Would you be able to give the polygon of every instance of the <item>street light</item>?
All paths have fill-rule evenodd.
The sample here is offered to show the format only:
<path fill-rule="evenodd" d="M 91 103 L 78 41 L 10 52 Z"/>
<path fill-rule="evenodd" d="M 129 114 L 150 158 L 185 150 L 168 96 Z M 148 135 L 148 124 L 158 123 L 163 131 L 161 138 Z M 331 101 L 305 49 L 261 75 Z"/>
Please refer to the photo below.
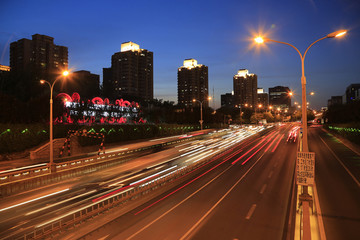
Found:
<path fill-rule="evenodd" d="M 262 104 L 258 104 L 257 108 L 258 106 L 259 109 L 259 113 L 260 111 L 261 106 L 262 108 Z M 256 113 L 256 106 L 255 108 L 255 115 Z"/>
<path fill-rule="evenodd" d="M 302 92 L 302 128 L 303 133 L 301 136 L 300 152 L 309 152 L 308 144 L 307 123 L 307 117 L 306 84 L 306 80 L 304 66 L 304 61 L 307 53 L 310 48 L 316 43 L 322 40 L 327 38 L 331 38 L 340 37 L 345 35 L 347 31 L 345 30 L 340 30 L 335 32 L 334 32 L 327 35 L 315 41 L 311 44 L 308 46 L 303 55 L 301 53 L 294 45 L 284 42 L 270 39 L 266 38 L 258 37 L 253 40 L 258 43 L 263 43 L 266 41 L 270 42 L 274 42 L 287 45 L 291 47 L 297 51 L 300 57 L 301 61 L 302 74 L 301 78 Z M 311 197 L 308 193 L 308 187 L 303 185 L 302 198 L 307 200 L 311 199 Z"/>
<path fill-rule="evenodd" d="M 300 150 L 300 151 L 304 152 L 308 152 L 309 150 L 308 146 L 307 125 L 307 117 L 306 96 L 306 80 L 304 66 L 304 61 L 307 53 L 310 48 L 316 43 L 324 39 L 328 38 L 332 38 L 344 36 L 347 32 L 347 30 L 340 30 L 329 34 L 317 40 L 308 46 L 303 55 L 301 53 L 296 47 L 291 44 L 284 42 L 261 37 L 260 36 L 255 38 L 255 42 L 259 43 L 270 42 L 274 42 L 287 45 L 295 49 L 298 53 L 301 59 L 302 74 L 301 78 L 302 92 L 302 125 L 303 130 L 302 141 L 302 146 Z"/>
<path fill-rule="evenodd" d="M 197 102 L 196 101 L 200 103 L 200 122 L 199 120 L 201 127 L 201 131 L 203 128 L 203 120 L 202 107 L 203 101 L 197 100 L 198 99 L 193 99 L 193 102 Z M 211 100 L 211 97 L 208 97 L 207 100 Z"/>
<path fill-rule="evenodd" d="M 42 84 L 46 83 L 49 85 L 50 89 L 50 164 L 50 171 L 51 173 L 55 173 L 56 172 L 56 168 L 54 164 L 53 151 L 53 88 L 57 80 L 61 79 L 60 78 L 56 78 L 54 82 L 51 85 L 49 81 L 44 80 L 40 80 L 41 85 Z M 64 71 L 63 70 L 62 75 L 64 78 L 68 76 L 69 74 L 69 72 L 68 71 Z"/>
<path fill-rule="evenodd" d="M 242 116 L 241 118 L 242 113 L 241 108 L 241 104 L 237 105 L 234 106 L 239 107 L 240 111 L 240 128 L 242 124 Z M 247 105 L 246 103 L 245 105 Z"/>

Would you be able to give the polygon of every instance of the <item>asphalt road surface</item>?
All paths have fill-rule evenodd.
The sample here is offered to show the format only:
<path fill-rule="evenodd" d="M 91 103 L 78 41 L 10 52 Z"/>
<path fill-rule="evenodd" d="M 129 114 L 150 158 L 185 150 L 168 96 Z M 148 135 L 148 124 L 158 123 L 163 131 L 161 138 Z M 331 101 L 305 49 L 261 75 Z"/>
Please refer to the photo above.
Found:
<path fill-rule="evenodd" d="M 360 162 L 360 156 L 350 149 L 337 139 L 324 131 L 320 127 L 309 128 L 309 150 L 315 152 L 315 178 L 319 199 L 326 237 L 327 240 L 337 240 L 341 239 L 352 240 L 356 240 L 360 239 Z"/>
<path fill-rule="evenodd" d="M 209 168 L 205 168 L 195 177 L 124 215 L 83 237 L 87 239 L 282 239 L 286 231 L 286 224 L 291 185 L 293 176 L 297 145 L 297 141 L 289 144 L 286 140 L 292 126 L 288 125 L 272 129 L 266 134 L 251 141 L 245 141 L 220 158 Z"/>

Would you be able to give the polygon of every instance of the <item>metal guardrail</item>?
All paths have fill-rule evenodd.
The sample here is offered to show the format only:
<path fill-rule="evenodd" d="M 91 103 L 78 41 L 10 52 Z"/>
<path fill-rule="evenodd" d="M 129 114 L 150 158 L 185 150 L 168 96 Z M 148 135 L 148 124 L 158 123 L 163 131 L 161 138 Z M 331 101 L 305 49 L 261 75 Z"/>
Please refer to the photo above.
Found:
<path fill-rule="evenodd" d="M 85 167 L 91 164 L 96 164 L 109 161 L 116 157 L 124 156 L 124 155 L 136 152 L 138 152 L 158 147 L 162 147 L 189 140 L 191 138 L 183 138 L 185 139 L 180 139 L 160 144 L 156 144 L 149 146 L 141 148 L 124 151 L 117 153 L 111 153 L 105 154 L 84 158 L 68 161 L 60 163 L 55 163 L 57 172 L 68 170 L 75 168 Z M 38 167 L 33 167 L 26 169 L 11 171 L 3 173 L 0 172 L 0 185 L 17 181 L 45 175 L 50 174 L 50 170 L 49 166 L 44 164 L 44 166 Z M 194 136 L 195 138 L 200 136 Z"/>
<path fill-rule="evenodd" d="M 78 224 L 80 224 L 86 220 L 91 219 L 100 214 L 105 212 L 110 209 L 142 196 L 163 186 L 170 183 L 179 178 L 210 161 L 215 156 L 210 156 L 202 161 L 196 162 L 191 165 L 183 167 L 156 179 L 146 183 L 140 183 L 136 186 L 130 188 L 115 194 L 104 199 L 74 211 L 57 219 L 52 220 L 49 222 L 38 226 L 32 231 L 25 234 L 21 237 L 16 238 L 17 240 L 42 239 L 61 231 L 64 231 L 73 227 Z M 225 149 L 216 155 L 217 158 L 222 156 L 230 149 Z"/>

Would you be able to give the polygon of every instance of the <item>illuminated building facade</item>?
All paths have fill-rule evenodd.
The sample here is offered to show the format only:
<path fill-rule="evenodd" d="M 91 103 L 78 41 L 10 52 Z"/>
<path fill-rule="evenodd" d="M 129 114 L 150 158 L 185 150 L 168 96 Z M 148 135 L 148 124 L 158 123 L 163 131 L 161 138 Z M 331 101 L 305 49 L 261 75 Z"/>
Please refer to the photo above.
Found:
<path fill-rule="evenodd" d="M 291 96 L 288 94 L 291 92 L 289 88 L 290 87 L 279 86 L 275 86 L 277 87 L 269 88 L 269 104 L 275 108 L 280 108 L 284 110 L 286 109 L 290 109 L 291 105 Z"/>
<path fill-rule="evenodd" d="M 112 55 L 111 64 L 111 68 L 103 68 L 104 76 L 104 84 L 103 86 L 106 91 L 110 91 L 110 95 L 112 98 L 125 97 L 133 97 L 146 100 L 150 100 L 153 99 L 153 52 L 141 48 L 138 44 L 131 42 L 126 42 L 121 45 L 121 51 Z"/>
<path fill-rule="evenodd" d="M 263 107 L 267 109 L 269 105 L 269 97 L 268 93 L 265 93 L 263 88 L 258 88 L 257 91 L 257 97 L 258 99 L 257 104 L 261 104 Z"/>
<path fill-rule="evenodd" d="M 204 65 L 197 63 L 197 60 L 193 59 L 184 59 L 184 65 L 178 68 L 178 104 L 187 107 L 191 107 L 198 104 L 197 102 L 193 102 L 193 98 L 203 103 L 203 107 L 209 107 L 208 92 L 208 67 Z"/>
<path fill-rule="evenodd" d="M 54 38 L 45 35 L 35 34 L 32 36 L 32 40 L 26 39 L 24 38 L 10 44 L 10 63 L 11 71 L 17 72 L 22 71 L 35 71 L 39 77 L 48 79 L 58 74 L 58 73 L 68 69 L 68 48 L 63 46 L 55 45 L 54 42 Z"/>
<path fill-rule="evenodd" d="M 1 65 L 0 66 L 0 72 L 9 72 L 11 68 L 9 66 Z"/>
<path fill-rule="evenodd" d="M 236 75 L 235 74 L 233 78 L 234 100 L 234 104 L 244 106 L 246 103 L 249 106 L 255 107 L 258 101 L 257 92 L 257 75 L 255 74 L 249 73 L 247 69 L 240 69 Z"/>
<path fill-rule="evenodd" d="M 0 66 L 0 92 L 4 91 L 3 90 L 3 87 L 5 84 L 10 73 L 10 68 L 9 66 L 1 65 Z"/>

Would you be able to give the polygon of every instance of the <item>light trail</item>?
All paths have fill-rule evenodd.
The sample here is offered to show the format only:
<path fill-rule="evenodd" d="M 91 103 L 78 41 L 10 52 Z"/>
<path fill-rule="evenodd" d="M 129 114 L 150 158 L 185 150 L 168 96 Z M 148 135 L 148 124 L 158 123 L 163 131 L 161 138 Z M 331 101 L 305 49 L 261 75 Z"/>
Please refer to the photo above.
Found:
<path fill-rule="evenodd" d="M 198 179 L 205 175 L 209 172 L 216 168 L 222 164 L 226 162 L 233 157 L 233 156 L 242 151 L 242 149 L 241 149 L 227 157 L 221 162 L 207 171 L 188 182 L 170 193 L 151 204 L 139 211 L 134 214 L 135 215 L 137 215 L 142 212 L 153 206 L 158 203 L 162 201 L 168 197 L 172 195 L 183 188 L 187 186 Z M 221 154 L 217 156 L 212 160 L 205 164 L 191 171 L 179 178 L 178 179 L 178 180 L 207 165 L 221 157 L 230 152 L 234 150 L 235 146 L 234 148 L 228 150 Z"/>
<path fill-rule="evenodd" d="M 240 157 L 239 158 L 232 162 L 232 164 L 235 164 L 236 163 L 244 157 L 258 146 L 265 141 L 265 140 L 273 135 L 274 135 L 274 133 L 270 135 L 266 137 L 265 137 L 256 145 L 245 153 Z"/>
<path fill-rule="evenodd" d="M 41 164 L 31 165 L 23 167 L 11 169 L 9 170 L 2 170 L 0 171 L 1 175 L 3 173 L 7 173 L 16 171 L 23 170 L 31 168 L 34 168 L 42 166 L 46 166 L 47 164 L 48 163 L 43 163 Z"/>
<path fill-rule="evenodd" d="M 149 179 L 153 177 L 161 174 L 172 169 L 176 168 L 177 166 L 176 164 L 175 166 L 168 168 L 157 173 L 144 178 L 129 184 L 131 186 L 144 181 Z"/>
<path fill-rule="evenodd" d="M 92 191 L 84 193 L 85 194 L 78 195 L 71 198 L 67 199 L 64 200 L 51 205 L 49 205 L 45 207 L 35 210 L 24 215 L 27 216 L 44 210 L 61 204 L 72 200 L 77 198 L 81 198 L 80 197 L 88 195 L 94 192 L 96 192 L 96 190 L 92 190 Z"/>
<path fill-rule="evenodd" d="M 228 160 L 224 160 L 218 164 L 200 175 L 190 181 L 173 191 L 151 204 L 139 211 L 134 214 L 135 215 L 137 215 L 142 212 L 153 206 L 158 203 L 182 189 L 198 179 L 205 175 L 209 172 L 216 168 Z"/>
<path fill-rule="evenodd" d="M 65 217 L 73 214 L 85 209 L 93 206 L 97 204 L 99 204 L 95 202 L 95 203 L 90 204 L 79 209 L 74 210 L 69 213 L 65 214 L 54 219 L 48 221 L 44 223 L 40 224 L 35 227 L 36 228 L 42 227 L 46 225 L 59 220 Z M 127 190 L 120 192 L 117 193 L 117 195 L 122 194 L 129 191 L 133 189 L 133 186 L 132 188 L 128 188 Z M 104 199 L 102 200 L 104 200 L 108 199 L 106 198 Z M 111 197 L 110 195 L 108 198 Z"/>
<path fill-rule="evenodd" d="M 213 152 L 212 152 L 207 155 L 203 156 L 203 157 L 198 159 L 192 162 L 194 163 L 199 161 L 211 155 L 213 155 L 221 150 L 217 150 Z"/>
<path fill-rule="evenodd" d="M 193 157 L 185 161 L 186 162 L 193 161 L 191 160 L 197 159 L 202 156 L 205 155 L 207 156 L 209 153 L 211 155 L 213 150 L 211 150 L 213 149 L 209 150 L 206 152 L 204 152 Z"/>
<path fill-rule="evenodd" d="M 266 149 L 265 152 L 267 152 L 272 145 L 280 135 L 278 134 L 274 139 L 269 145 Z"/>
<path fill-rule="evenodd" d="M 200 146 L 198 145 L 192 145 L 194 146 L 190 146 L 182 149 L 179 149 L 179 153 L 180 152 L 188 150 L 191 150 L 196 148 Z"/>
<path fill-rule="evenodd" d="M 109 152 L 109 150 L 105 152 L 108 153 L 116 152 L 128 150 L 128 148 L 121 148 L 123 149 L 119 149 L 111 150 Z"/>
<path fill-rule="evenodd" d="M 183 157 L 190 154 L 195 153 L 203 149 L 205 149 L 205 146 L 203 146 L 199 148 L 191 151 L 183 154 L 179 156 L 182 157 Z"/>
<path fill-rule="evenodd" d="M 69 188 L 59 191 L 49 194 L 33 199 L 17 204 L 1 209 L 0 208 L 0 212 L 13 208 L 29 203 L 45 198 L 51 196 L 64 192 L 69 190 Z"/>
<path fill-rule="evenodd" d="M 185 136 L 183 135 L 176 135 L 178 136 L 173 136 L 161 138 L 149 140 L 150 142 L 164 140 L 172 138 L 180 137 L 181 136 Z"/>
<path fill-rule="evenodd" d="M 124 182 L 140 176 L 145 174 L 146 173 L 141 173 L 139 174 L 138 174 L 134 176 L 127 178 L 117 182 L 110 185 L 108 186 L 110 187 L 115 186 Z"/>
<path fill-rule="evenodd" d="M 284 135 L 285 134 L 282 134 L 277 143 L 273 149 L 272 152 L 274 152 L 278 146 L 281 140 Z"/>
<path fill-rule="evenodd" d="M 243 165 L 248 161 L 257 153 L 267 144 L 271 141 L 271 138 L 269 138 L 269 140 L 264 144 L 256 151 L 249 157 L 243 162 L 242 163 L 241 165 Z"/>

